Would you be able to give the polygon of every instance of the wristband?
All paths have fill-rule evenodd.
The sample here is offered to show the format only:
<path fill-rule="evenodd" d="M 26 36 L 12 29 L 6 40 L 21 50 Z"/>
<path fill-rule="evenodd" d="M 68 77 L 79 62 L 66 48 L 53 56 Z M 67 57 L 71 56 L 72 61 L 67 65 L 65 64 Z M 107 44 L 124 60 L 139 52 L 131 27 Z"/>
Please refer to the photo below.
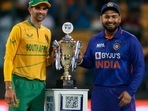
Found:
<path fill-rule="evenodd" d="M 10 86 L 5 89 L 8 90 L 12 89 L 12 86 Z"/>

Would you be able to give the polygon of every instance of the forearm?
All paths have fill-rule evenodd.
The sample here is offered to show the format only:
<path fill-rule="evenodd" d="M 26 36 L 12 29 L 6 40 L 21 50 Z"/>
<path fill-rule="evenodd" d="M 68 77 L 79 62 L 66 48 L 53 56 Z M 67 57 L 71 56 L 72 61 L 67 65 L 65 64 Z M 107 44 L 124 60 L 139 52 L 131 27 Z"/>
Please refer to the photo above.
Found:
<path fill-rule="evenodd" d="M 48 66 L 52 64 L 52 62 L 53 64 L 55 60 L 54 55 L 54 54 L 53 51 L 51 55 L 46 57 L 46 66 Z"/>
<path fill-rule="evenodd" d="M 13 68 L 13 64 L 11 60 L 6 60 L 5 58 L 4 65 L 4 81 L 12 81 L 12 74 Z"/>

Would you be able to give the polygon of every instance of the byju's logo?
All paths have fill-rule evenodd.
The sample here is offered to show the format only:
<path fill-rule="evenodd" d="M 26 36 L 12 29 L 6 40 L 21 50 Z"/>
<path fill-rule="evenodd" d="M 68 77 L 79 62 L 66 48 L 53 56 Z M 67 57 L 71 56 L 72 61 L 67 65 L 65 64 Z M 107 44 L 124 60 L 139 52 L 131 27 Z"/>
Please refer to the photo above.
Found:
<path fill-rule="evenodd" d="M 120 53 L 114 53 L 100 52 L 95 52 L 95 58 L 96 60 L 103 59 L 120 59 L 121 58 Z"/>
<path fill-rule="evenodd" d="M 95 54 L 95 58 L 96 60 L 101 59 L 101 52 L 96 52 Z"/>

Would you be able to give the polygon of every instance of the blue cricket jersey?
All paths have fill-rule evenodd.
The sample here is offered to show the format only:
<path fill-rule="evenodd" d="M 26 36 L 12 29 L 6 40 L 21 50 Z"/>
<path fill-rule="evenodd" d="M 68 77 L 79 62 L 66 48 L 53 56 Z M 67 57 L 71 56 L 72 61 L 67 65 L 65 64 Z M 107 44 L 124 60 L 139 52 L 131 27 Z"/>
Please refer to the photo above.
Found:
<path fill-rule="evenodd" d="M 142 81 L 145 67 L 144 61 L 144 57 L 142 47 L 140 43 L 136 37 L 130 33 L 120 28 L 119 28 L 112 39 L 107 39 L 106 40 L 104 31 L 101 32 L 93 36 L 90 40 L 88 44 L 88 46 L 84 55 L 83 61 L 81 65 L 83 67 L 88 69 L 93 68 L 95 68 L 94 78 L 93 83 L 94 81 L 94 85 L 103 86 L 109 86 L 114 87 L 118 86 L 127 85 L 128 87 L 126 91 L 131 95 L 133 95 L 136 91 L 140 85 Z"/>

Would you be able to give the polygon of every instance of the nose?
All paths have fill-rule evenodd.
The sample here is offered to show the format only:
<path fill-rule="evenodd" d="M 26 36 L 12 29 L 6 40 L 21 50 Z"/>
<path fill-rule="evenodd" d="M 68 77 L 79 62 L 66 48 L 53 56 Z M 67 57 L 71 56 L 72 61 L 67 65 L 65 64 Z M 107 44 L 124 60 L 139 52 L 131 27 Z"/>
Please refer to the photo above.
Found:
<path fill-rule="evenodd" d="M 111 17 L 107 20 L 110 22 L 114 21 L 113 20 L 113 18 Z"/>

